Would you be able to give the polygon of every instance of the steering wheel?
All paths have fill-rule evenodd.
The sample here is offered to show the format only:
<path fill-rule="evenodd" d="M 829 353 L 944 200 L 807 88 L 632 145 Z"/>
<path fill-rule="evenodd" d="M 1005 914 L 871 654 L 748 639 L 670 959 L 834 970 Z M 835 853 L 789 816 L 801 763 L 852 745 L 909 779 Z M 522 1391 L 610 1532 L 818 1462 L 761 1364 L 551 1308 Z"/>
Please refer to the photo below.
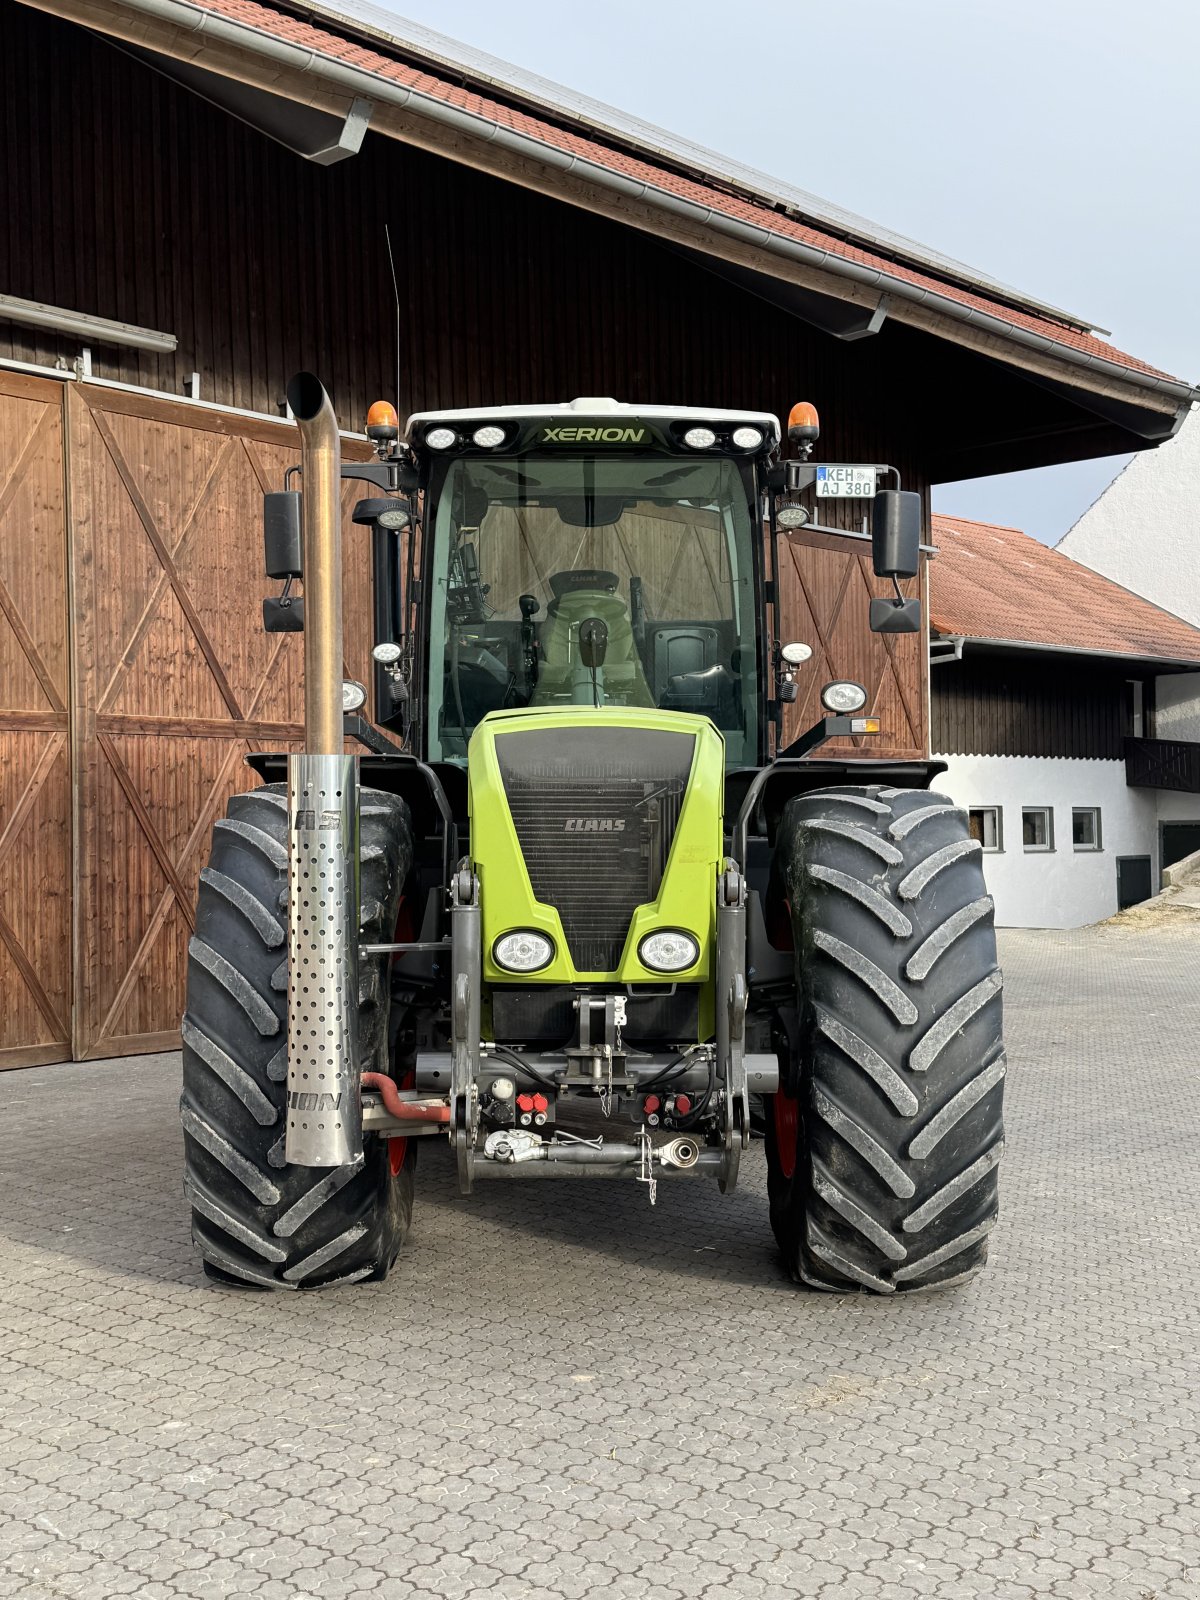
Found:
<path fill-rule="evenodd" d="M 601 569 L 580 568 L 563 571 L 551 575 L 548 580 L 553 596 L 557 600 L 569 593 L 583 590 L 615 593 L 619 585 L 618 574 Z"/>

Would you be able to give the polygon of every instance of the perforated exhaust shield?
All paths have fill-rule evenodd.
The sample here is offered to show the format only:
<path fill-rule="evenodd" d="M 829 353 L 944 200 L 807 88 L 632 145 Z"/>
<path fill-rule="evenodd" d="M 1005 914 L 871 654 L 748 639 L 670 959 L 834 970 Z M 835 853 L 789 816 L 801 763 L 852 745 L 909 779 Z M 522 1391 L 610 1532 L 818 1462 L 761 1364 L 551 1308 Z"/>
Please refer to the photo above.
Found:
<path fill-rule="evenodd" d="M 343 1166 L 359 1160 L 363 1152 L 362 1107 L 357 1043 L 358 935 L 359 922 L 357 761 L 353 756 L 289 755 L 288 1046 L 288 1108 L 285 1149 L 287 1163 L 313 1167 Z"/>

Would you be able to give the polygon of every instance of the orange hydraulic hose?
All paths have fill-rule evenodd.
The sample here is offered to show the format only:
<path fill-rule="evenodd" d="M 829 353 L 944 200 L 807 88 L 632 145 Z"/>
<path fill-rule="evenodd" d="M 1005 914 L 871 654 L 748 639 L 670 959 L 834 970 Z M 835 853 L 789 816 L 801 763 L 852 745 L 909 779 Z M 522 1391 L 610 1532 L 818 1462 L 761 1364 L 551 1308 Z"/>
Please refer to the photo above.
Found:
<path fill-rule="evenodd" d="M 448 1105 L 414 1102 L 401 1100 L 395 1083 L 389 1076 L 380 1073 L 366 1072 L 361 1075 L 361 1084 L 364 1089 L 377 1091 L 381 1096 L 385 1108 L 395 1119 L 416 1122 L 448 1123 L 450 1119 L 450 1109 Z"/>

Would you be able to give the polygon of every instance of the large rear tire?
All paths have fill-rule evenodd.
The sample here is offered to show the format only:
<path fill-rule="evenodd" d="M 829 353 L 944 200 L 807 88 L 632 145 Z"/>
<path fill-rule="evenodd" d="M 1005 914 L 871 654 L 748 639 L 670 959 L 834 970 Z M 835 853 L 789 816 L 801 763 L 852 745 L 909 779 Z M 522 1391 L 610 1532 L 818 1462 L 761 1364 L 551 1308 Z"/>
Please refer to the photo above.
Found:
<path fill-rule="evenodd" d="M 270 785 L 230 799 L 227 816 L 215 826 L 209 864 L 200 877 L 195 934 L 189 947 L 187 1008 L 183 1021 L 183 1090 L 181 1114 L 185 1138 L 185 1192 L 192 1203 L 192 1236 L 210 1277 L 243 1285 L 303 1290 L 387 1275 L 407 1231 L 412 1210 L 415 1146 L 369 1136 L 359 1165 L 322 1170 L 284 1164 L 287 1007 L 287 786 Z M 412 832 L 406 805 L 390 794 L 365 789 L 361 795 L 361 926 L 364 939 L 377 943 L 393 937 L 400 893 L 412 860 Z M 381 956 L 360 965 L 358 1035 L 362 1069 L 388 1072 L 388 958 Z"/>
<path fill-rule="evenodd" d="M 984 886 L 979 845 L 969 837 L 965 816 L 944 796 L 922 791 L 848 786 L 792 799 L 780 820 L 777 867 L 790 906 L 796 954 L 800 1074 L 771 1107 L 767 1132 L 771 1218 L 786 1263 L 795 1278 L 820 1289 L 888 1293 L 945 1287 L 969 1277 L 983 1265 L 998 1209 L 997 1168 L 1002 1148 L 1003 1045 L 993 906 Z"/>

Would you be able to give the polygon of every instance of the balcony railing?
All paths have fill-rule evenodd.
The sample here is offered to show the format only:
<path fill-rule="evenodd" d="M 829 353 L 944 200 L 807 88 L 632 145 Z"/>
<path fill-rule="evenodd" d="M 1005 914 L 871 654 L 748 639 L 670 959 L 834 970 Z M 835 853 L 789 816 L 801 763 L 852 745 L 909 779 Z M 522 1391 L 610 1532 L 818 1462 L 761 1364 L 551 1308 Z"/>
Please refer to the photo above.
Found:
<path fill-rule="evenodd" d="M 1124 742 L 1127 786 L 1200 793 L 1200 742 L 1136 738 L 1126 738 Z"/>

